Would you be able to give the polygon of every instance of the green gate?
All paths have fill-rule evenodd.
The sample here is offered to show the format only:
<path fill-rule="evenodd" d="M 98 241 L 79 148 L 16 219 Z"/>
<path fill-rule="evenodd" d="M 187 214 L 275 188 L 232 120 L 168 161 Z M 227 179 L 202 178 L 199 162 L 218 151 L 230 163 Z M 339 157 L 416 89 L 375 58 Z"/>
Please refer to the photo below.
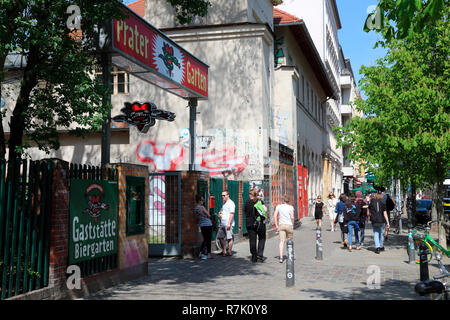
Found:
<path fill-rule="evenodd" d="M 244 209 L 246 201 L 250 200 L 249 199 L 250 183 L 248 182 L 243 182 L 243 202 L 242 206 L 243 226 L 243 234 L 245 234 L 247 233 L 246 222 L 245 213 Z"/>
<path fill-rule="evenodd" d="M 215 198 L 215 204 L 213 220 L 214 226 L 217 226 L 218 221 L 218 214 L 221 209 L 223 204 L 221 195 L 223 190 L 223 179 L 211 178 L 210 181 L 210 196 L 216 197 Z M 217 228 L 213 228 L 212 239 L 213 240 L 217 239 L 216 238 L 217 232 Z"/>
<path fill-rule="evenodd" d="M 98 166 L 91 166 L 76 164 L 70 164 L 68 175 L 68 177 L 72 182 L 78 180 L 95 180 L 109 182 L 118 181 L 118 170 L 109 168 L 105 170 Z M 72 264 L 79 266 L 82 278 L 87 277 L 102 272 L 115 269 L 118 267 L 118 253 L 114 253 L 108 255 L 91 258 L 83 261 L 75 262 Z M 78 185 L 75 183 L 71 184 L 71 189 Z M 118 202 L 118 199 L 114 200 Z"/>
<path fill-rule="evenodd" d="M 49 266 L 49 249 L 50 231 L 49 233 L 52 190 L 52 163 L 43 161 L 28 161 L 24 160 L 7 164 L 6 159 L 0 159 L 0 293 L 0 299 L 8 298 L 48 286 Z"/>
<path fill-rule="evenodd" d="M 233 233 L 235 234 L 239 233 L 239 185 L 239 181 L 232 181 L 228 180 L 227 183 L 227 188 L 229 192 L 230 198 L 233 202 L 234 202 L 235 206 L 234 220 L 235 224 L 233 229 Z"/>

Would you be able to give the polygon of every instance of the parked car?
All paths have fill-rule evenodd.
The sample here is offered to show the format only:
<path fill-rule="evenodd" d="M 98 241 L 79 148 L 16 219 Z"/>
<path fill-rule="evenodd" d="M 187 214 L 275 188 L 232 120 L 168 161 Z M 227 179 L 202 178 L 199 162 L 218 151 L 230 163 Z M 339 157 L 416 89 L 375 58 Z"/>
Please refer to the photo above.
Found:
<path fill-rule="evenodd" d="M 414 223 L 415 225 L 420 224 L 425 224 L 429 221 L 431 220 L 431 208 L 432 200 L 430 199 L 421 199 L 416 201 L 416 211 L 414 215 Z"/>
<path fill-rule="evenodd" d="M 447 241 L 448 242 L 450 242 L 450 198 L 445 198 L 443 199 L 444 213 L 444 223 L 445 221 L 444 227 L 446 231 Z"/>

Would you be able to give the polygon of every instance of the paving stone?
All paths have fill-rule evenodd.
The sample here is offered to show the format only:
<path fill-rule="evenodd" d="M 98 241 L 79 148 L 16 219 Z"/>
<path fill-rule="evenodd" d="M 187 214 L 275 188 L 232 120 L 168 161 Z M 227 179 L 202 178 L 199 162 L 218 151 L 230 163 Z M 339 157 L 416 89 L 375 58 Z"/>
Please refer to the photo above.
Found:
<path fill-rule="evenodd" d="M 207 260 L 185 260 L 170 258 L 151 258 L 148 265 L 149 275 L 140 279 L 106 289 L 83 299 L 90 300 L 142 299 L 149 300 L 191 300 L 230 299 L 262 300 L 266 299 L 277 300 L 306 299 L 329 300 L 352 299 L 407 300 L 415 299 L 419 300 L 428 298 L 418 296 L 414 291 L 414 286 L 419 280 L 419 264 L 409 265 L 405 248 L 407 241 L 407 235 L 391 235 L 385 244 L 386 250 L 378 255 L 373 252 L 372 228 L 366 228 L 366 246 L 359 251 L 341 250 L 340 233 L 327 231 L 328 225 L 323 230 L 323 260 L 315 260 L 315 227 L 311 218 L 304 218 L 300 228 L 294 230 L 295 269 L 295 287 L 286 288 L 286 263 L 280 264 L 278 260 L 278 236 L 267 239 L 265 250 L 266 261 L 262 263 L 251 263 L 248 240 L 235 243 L 233 257 L 223 257 L 213 254 L 214 258 Z M 368 282 L 370 275 L 367 271 L 372 264 L 380 268 L 380 289 L 368 289 Z M 430 265 L 430 276 L 440 273 L 436 266 Z M 449 259 L 444 257 L 444 263 L 448 266 Z M 398 244 L 404 242 L 405 246 Z"/>

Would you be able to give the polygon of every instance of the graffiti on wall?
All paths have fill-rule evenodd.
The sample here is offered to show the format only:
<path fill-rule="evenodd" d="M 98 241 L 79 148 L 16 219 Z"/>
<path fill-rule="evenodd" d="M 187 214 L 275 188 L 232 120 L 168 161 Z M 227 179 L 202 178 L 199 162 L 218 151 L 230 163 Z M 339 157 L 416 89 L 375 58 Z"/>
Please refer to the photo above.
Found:
<path fill-rule="evenodd" d="M 184 148 L 182 143 L 172 142 L 159 145 L 154 141 L 141 141 L 138 145 L 136 151 L 136 155 L 141 162 L 153 165 L 153 169 L 158 172 L 167 171 L 174 171 L 178 169 L 177 166 L 188 161 Z M 248 157 L 237 155 L 237 150 L 235 146 L 230 146 L 218 149 L 214 149 L 206 152 L 197 153 L 195 157 L 195 163 L 199 166 L 201 171 L 205 171 L 209 172 L 211 176 L 220 175 L 239 174 L 244 171 L 248 163 Z"/>
<path fill-rule="evenodd" d="M 213 176 L 223 174 L 234 174 L 236 175 L 244 171 L 247 165 L 248 161 L 247 156 L 236 156 L 237 149 L 233 146 L 218 150 L 214 149 L 210 151 L 203 153 L 196 154 L 196 163 L 198 163 L 202 171 L 210 172 L 210 175 Z"/>
<path fill-rule="evenodd" d="M 165 189 L 165 176 L 151 176 L 149 179 L 149 235 L 151 240 L 156 243 L 163 242 L 164 233 L 165 229 L 165 211 L 166 207 L 165 204 L 166 200 Z"/>
<path fill-rule="evenodd" d="M 149 163 L 153 165 L 155 171 L 172 171 L 176 170 L 177 165 L 183 162 L 184 156 L 184 150 L 182 144 L 175 142 L 169 143 L 165 143 L 162 147 L 157 146 L 156 141 L 141 141 L 138 145 L 136 150 L 136 154 L 139 160 L 144 163 Z"/>

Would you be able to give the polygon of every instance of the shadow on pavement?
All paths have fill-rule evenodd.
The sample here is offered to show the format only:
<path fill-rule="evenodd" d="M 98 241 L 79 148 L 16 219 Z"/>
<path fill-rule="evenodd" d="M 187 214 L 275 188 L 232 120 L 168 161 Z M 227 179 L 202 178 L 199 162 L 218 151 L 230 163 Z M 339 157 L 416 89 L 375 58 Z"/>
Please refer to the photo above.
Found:
<path fill-rule="evenodd" d="M 389 279 L 381 283 L 379 289 L 375 288 L 371 289 L 367 287 L 362 288 L 348 287 L 341 290 L 331 290 L 329 291 L 325 289 L 305 289 L 299 290 L 305 294 L 309 294 L 311 299 L 340 300 L 415 300 L 426 300 L 430 298 L 426 297 L 422 297 L 414 292 L 414 284 L 407 281 Z M 361 282 L 361 284 L 366 285 L 366 282 Z"/>
<path fill-rule="evenodd" d="M 250 262 L 250 257 L 239 257 L 235 255 L 228 257 L 223 257 L 220 255 L 212 254 L 213 258 L 205 260 L 197 259 L 163 258 L 150 258 L 148 264 L 148 276 L 147 276 L 118 285 L 114 291 L 106 289 L 85 298 L 90 299 L 106 299 L 114 296 L 119 293 L 135 293 L 138 286 L 154 285 L 158 284 L 170 286 L 175 285 L 179 285 L 187 287 L 191 285 L 204 284 L 208 286 L 214 286 L 214 282 L 220 280 L 223 284 L 223 278 L 242 276 L 250 276 L 254 277 L 263 276 L 270 276 L 269 273 L 258 270 L 257 266 L 263 264 L 259 262 L 255 263 Z"/>

